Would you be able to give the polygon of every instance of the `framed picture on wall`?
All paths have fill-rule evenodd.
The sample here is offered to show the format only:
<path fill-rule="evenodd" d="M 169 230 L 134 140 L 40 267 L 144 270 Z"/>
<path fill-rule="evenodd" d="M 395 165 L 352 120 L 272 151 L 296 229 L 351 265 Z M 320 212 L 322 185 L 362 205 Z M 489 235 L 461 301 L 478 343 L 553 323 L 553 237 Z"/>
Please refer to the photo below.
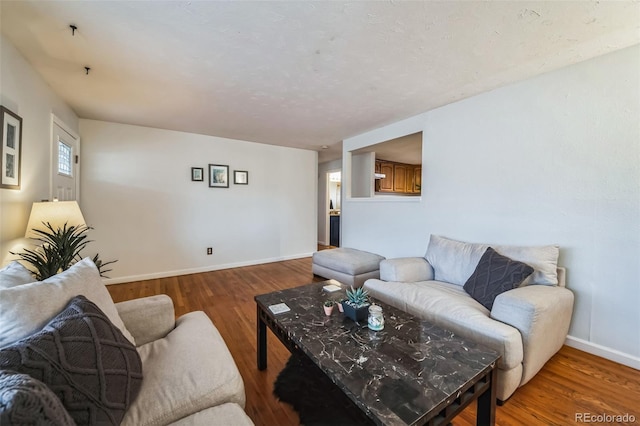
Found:
<path fill-rule="evenodd" d="M 209 187 L 220 188 L 229 188 L 229 166 L 227 165 L 209 164 Z"/>
<path fill-rule="evenodd" d="M 0 188 L 15 189 L 20 189 L 21 165 L 21 146 L 22 124 L 22 119 L 17 115 L 3 106 L 0 106 L 1 136 L 2 145 L 0 161 L 0 169 L 1 173 L 0 180 Z"/>
<path fill-rule="evenodd" d="M 191 180 L 194 181 L 203 181 L 203 168 L 193 167 L 191 169 Z"/>
<path fill-rule="evenodd" d="M 234 173 L 234 184 L 239 185 L 248 185 L 248 171 L 243 171 L 235 170 Z"/>

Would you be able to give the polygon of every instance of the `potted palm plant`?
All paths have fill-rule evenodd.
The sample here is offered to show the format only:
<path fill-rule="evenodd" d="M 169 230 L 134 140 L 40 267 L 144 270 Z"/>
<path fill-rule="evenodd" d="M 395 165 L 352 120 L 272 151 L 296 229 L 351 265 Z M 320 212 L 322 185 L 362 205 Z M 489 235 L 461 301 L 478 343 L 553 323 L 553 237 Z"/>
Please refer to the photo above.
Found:
<path fill-rule="evenodd" d="M 367 291 L 361 288 L 355 289 L 352 287 L 346 290 L 347 300 L 342 303 L 345 316 L 346 316 L 356 322 L 366 320 L 368 316 L 368 308 L 370 304 Z"/>
<path fill-rule="evenodd" d="M 81 252 L 91 241 L 87 239 L 86 233 L 92 228 L 82 225 L 69 225 L 65 224 L 60 228 L 55 228 L 47 221 L 45 230 L 33 229 L 37 237 L 32 239 L 40 243 L 35 249 L 26 249 L 21 253 L 9 252 L 13 255 L 17 255 L 23 261 L 33 266 L 32 272 L 38 281 L 42 281 L 67 269 L 82 258 Z M 97 253 L 92 259 L 99 271 L 101 276 L 110 271 L 106 266 L 116 261 L 103 262 Z"/>

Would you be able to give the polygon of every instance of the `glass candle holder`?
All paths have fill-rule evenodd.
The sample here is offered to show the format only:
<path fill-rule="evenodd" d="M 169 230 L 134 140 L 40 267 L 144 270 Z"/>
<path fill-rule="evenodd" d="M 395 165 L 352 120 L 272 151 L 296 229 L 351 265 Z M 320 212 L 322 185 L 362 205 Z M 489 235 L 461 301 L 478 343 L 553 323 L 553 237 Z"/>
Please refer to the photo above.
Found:
<path fill-rule="evenodd" d="M 373 304 L 369 307 L 368 328 L 374 331 L 379 331 L 384 329 L 384 318 L 382 310 L 380 306 Z"/>

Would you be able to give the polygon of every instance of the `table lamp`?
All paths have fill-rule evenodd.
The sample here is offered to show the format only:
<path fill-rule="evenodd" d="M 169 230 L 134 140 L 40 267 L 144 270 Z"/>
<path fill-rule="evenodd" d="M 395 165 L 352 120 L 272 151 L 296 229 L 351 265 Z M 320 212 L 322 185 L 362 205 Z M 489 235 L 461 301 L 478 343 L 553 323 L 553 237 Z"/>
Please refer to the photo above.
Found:
<path fill-rule="evenodd" d="M 35 230 L 47 230 L 44 224 L 49 223 L 54 230 L 63 228 L 65 224 L 68 226 L 86 226 L 84 218 L 77 202 L 75 201 L 55 201 L 51 202 L 34 202 L 32 208 L 25 235 L 26 238 L 37 238 L 41 236 L 33 231 Z"/>

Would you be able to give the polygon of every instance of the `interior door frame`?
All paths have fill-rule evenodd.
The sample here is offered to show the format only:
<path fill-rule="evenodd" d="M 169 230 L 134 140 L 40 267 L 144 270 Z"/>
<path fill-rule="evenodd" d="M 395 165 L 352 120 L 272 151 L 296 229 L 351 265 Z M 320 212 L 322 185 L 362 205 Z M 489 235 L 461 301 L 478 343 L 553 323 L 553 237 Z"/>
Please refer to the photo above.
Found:
<path fill-rule="evenodd" d="M 54 144 L 57 143 L 57 138 L 55 141 L 55 125 L 58 126 L 76 140 L 77 144 L 77 151 L 75 154 L 79 159 L 81 151 L 81 140 L 79 135 L 59 117 L 53 113 L 51 114 L 50 147 L 49 170 L 49 198 L 52 202 L 54 197 L 53 188 L 53 175 L 54 153 Z M 76 201 L 80 203 L 80 178 L 81 174 L 80 172 L 81 162 L 79 161 L 75 164 L 75 187 Z"/>
<path fill-rule="evenodd" d="M 337 172 L 342 172 L 341 169 L 333 169 L 326 171 L 325 177 L 326 181 L 325 200 L 325 237 L 326 245 L 329 246 L 330 244 L 330 218 L 329 214 L 330 210 L 330 174 Z M 340 189 L 341 205 L 342 203 L 342 183 Z M 340 233 L 340 241 L 341 243 L 342 233 Z M 341 174 L 341 181 L 342 179 L 342 173 Z"/>

